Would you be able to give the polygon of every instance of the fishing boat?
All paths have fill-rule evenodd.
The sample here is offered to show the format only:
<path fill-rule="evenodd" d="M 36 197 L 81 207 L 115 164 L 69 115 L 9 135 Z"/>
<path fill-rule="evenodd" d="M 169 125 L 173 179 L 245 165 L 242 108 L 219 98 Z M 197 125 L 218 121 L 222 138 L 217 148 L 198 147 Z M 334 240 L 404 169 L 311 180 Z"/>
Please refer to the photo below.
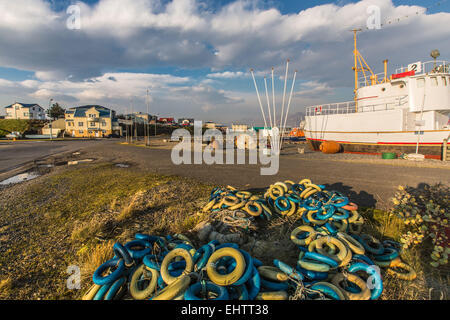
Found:
<path fill-rule="evenodd" d="M 318 150 L 321 143 L 325 141 L 334 141 L 341 144 L 343 152 L 357 153 L 379 154 L 386 152 L 423 154 L 426 158 L 441 159 L 444 139 L 450 138 L 450 125 L 449 121 L 450 107 L 450 67 L 448 61 L 436 60 L 440 55 L 438 50 L 433 50 L 431 56 L 434 60 L 425 62 L 419 61 L 397 69 L 394 74 L 388 75 L 387 65 L 389 60 L 384 60 L 384 73 L 374 74 L 360 53 L 357 48 L 357 30 L 353 30 L 354 34 L 354 60 L 355 88 L 353 101 L 326 104 L 311 106 L 306 108 L 304 128 L 305 135 L 314 150 Z"/>

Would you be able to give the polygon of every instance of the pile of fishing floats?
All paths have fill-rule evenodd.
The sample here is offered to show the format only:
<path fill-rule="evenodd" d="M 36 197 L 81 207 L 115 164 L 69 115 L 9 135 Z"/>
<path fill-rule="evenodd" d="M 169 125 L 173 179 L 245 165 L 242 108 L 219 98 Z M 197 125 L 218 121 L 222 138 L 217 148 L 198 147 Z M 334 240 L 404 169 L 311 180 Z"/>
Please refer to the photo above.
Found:
<path fill-rule="evenodd" d="M 358 207 L 340 192 L 326 190 L 325 186 L 313 184 L 308 178 L 296 183 L 291 181 L 277 182 L 270 186 L 262 197 L 229 186 L 223 189 L 214 187 L 208 202 L 202 211 L 214 213 L 221 210 L 242 210 L 253 216 L 269 220 L 281 216 L 300 216 L 302 224 L 291 231 L 290 238 L 300 251 L 295 267 L 275 258 L 272 265 L 266 265 L 234 243 L 223 243 L 213 240 L 197 248 L 189 238 L 179 234 L 163 237 L 137 233 L 134 240 L 124 244 L 116 243 L 113 248 L 115 257 L 99 266 L 93 275 L 93 284 L 82 299 L 107 300 L 125 298 L 156 300 L 269 300 L 304 299 L 373 300 L 381 296 L 383 289 L 380 267 L 387 268 L 387 272 L 401 279 L 412 280 L 417 276 L 414 270 L 400 259 L 400 244 L 391 240 L 381 241 L 368 234 L 362 233 L 364 219 L 358 212 Z"/>

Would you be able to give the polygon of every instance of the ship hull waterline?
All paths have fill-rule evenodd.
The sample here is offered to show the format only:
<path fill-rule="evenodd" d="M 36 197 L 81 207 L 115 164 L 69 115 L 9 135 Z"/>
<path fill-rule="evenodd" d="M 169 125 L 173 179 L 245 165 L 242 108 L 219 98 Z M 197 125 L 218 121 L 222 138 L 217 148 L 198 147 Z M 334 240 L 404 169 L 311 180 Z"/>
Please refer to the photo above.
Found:
<path fill-rule="evenodd" d="M 409 143 L 399 142 L 385 143 L 381 142 L 377 143 L 353 142 L 327 139 L 315 139 L 307 137 L 306 139 L 314 151 L 320 151 L 319 147 L 323 141 L 333 141 L 338 142 L 341 146 L 341 152 L 346 153 L 351 153 L 366 154 L 379 155 L 385 152 L 394 152 L 398 154 L 407 154 L 416 153 L 417 143 L 407 142 Z M 443 152 L 443 143 L 419 143 L 418 153 L 422 154 L 426 157 L 424 158 L 441 160 Z"/>

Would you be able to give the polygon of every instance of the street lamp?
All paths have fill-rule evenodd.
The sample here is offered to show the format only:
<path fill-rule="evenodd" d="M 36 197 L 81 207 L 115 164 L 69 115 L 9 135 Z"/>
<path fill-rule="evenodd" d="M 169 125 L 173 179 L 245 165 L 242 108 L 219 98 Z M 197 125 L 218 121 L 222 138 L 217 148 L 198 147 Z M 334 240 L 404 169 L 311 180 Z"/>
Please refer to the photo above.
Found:
<path fill-rule="evenodd" d="M 48 111 L 49 115 L 48 113 L 50 120 L 49 126 L 50 130 L 50 140 L 52 140 L 52 119 L 50 109 L 51 101 L 52 103 L 53 99 L 52 97 L 49 101 L 49 106 Z"/>

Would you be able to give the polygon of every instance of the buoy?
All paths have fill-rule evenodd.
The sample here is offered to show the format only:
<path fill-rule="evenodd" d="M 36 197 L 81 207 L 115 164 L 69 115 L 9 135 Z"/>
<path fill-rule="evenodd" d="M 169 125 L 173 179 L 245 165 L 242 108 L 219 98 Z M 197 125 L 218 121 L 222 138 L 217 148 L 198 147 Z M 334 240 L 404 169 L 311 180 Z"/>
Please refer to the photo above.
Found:
<path fill-rule="evenodd" d="M 323 153 L 330 154 L 338 153 L 341 149 L 341 148 L 340 144 L 334 141 L 326 141 L 322 142 L 319 148 Z"/>

